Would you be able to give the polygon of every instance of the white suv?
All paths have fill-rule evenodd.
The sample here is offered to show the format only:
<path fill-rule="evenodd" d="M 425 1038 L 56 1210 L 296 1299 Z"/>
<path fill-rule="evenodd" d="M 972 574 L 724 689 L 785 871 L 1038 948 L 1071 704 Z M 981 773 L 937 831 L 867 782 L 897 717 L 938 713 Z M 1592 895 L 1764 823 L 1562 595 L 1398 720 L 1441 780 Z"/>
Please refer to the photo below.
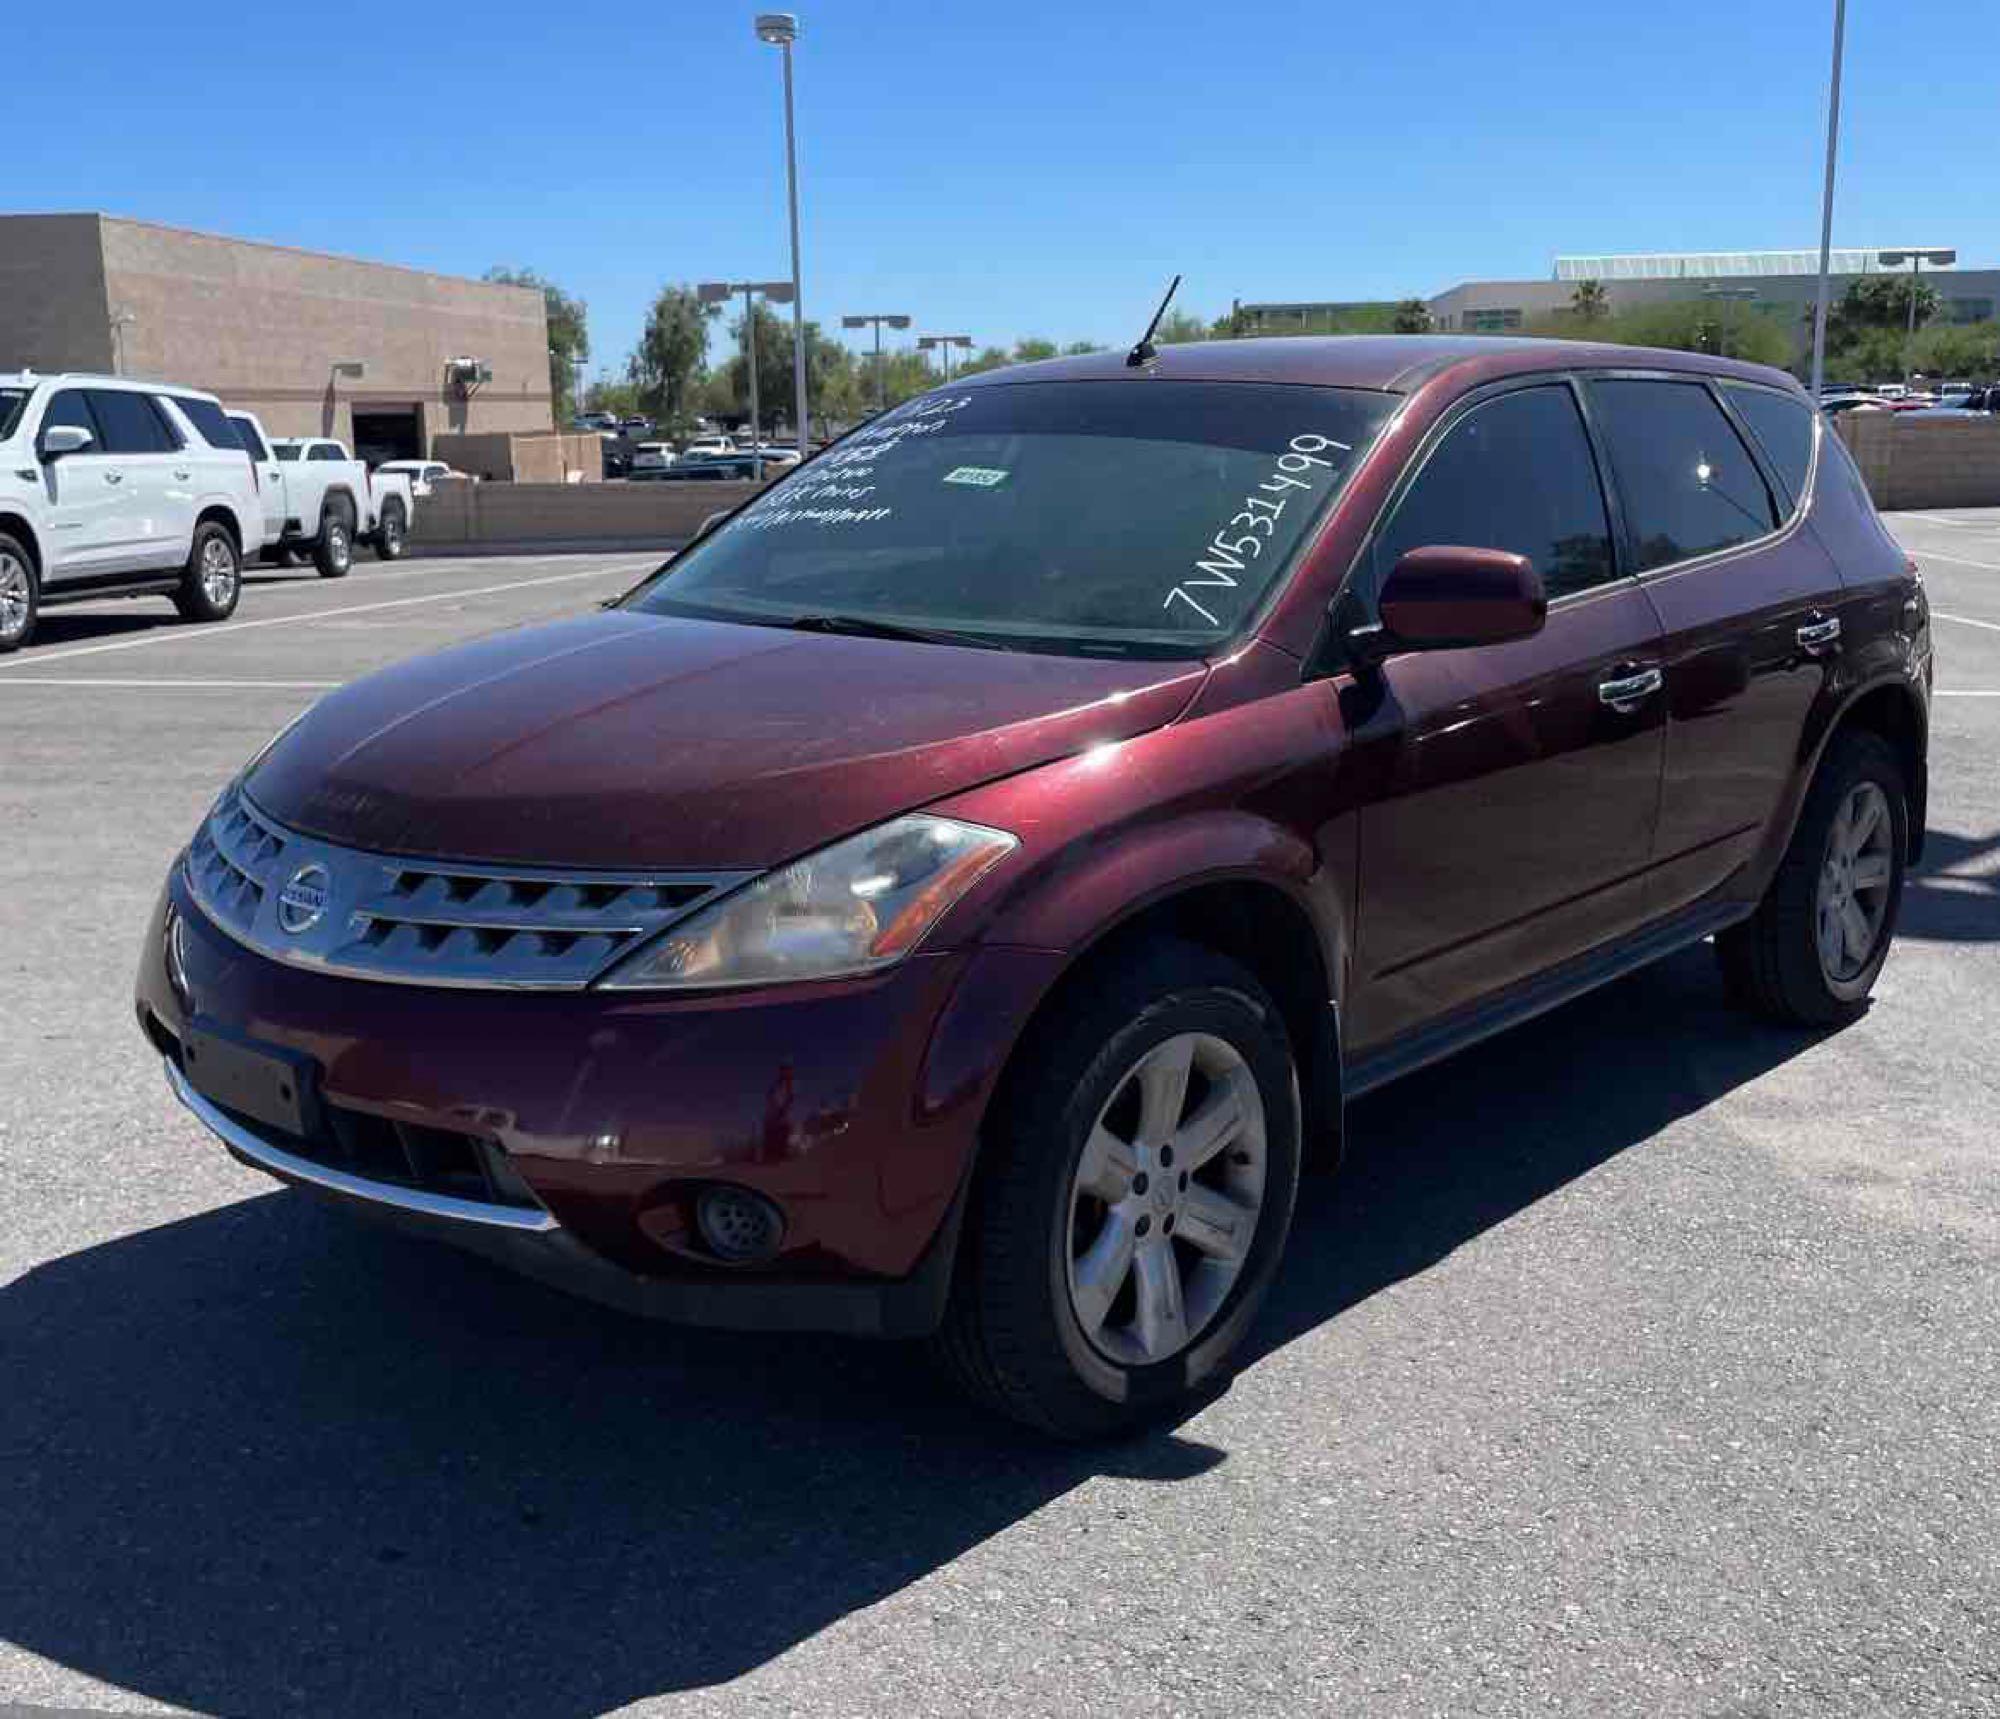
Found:
<path fill-rule="evenodd" d="M 215 397 L 170 385 L 99 376 L 0 374 L 0 655 L 27 643 L 42 605 L 107 595 L 152 592 L 169 595 L 187 619 L 226 620 L 238 603 L 242 559 L 263 547 L 263 519 L 253 467 Z"/>

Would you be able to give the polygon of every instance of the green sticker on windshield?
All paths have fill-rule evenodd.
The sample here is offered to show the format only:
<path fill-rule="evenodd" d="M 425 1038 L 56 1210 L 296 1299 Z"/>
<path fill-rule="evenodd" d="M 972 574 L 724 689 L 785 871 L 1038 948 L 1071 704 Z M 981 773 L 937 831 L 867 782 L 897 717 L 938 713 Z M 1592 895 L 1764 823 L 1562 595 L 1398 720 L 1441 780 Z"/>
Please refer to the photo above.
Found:
<path fill-rule="evenodd" d="M 960 466 L 945 474 L 942 481 L 946 483 L 971 485 L 978 487 L 994 487 L 1002 483 L 1009 474 L 1004 470 L 971 466 Z"/>

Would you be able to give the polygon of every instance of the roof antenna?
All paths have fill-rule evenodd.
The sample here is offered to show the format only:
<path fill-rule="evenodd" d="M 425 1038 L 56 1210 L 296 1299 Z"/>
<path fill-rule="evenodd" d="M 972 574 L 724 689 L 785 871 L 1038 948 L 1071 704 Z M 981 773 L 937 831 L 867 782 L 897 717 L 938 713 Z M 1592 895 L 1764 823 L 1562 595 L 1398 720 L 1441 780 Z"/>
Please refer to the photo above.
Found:
<path fill-rule="evenodd" d="M 1126 358 L 1127 367 L 1140 367 L 1157 356 L 1153 337 L 1183 277 L 1178 272 L 1174 277 L 1139 342 L 1131 349 Z"/>

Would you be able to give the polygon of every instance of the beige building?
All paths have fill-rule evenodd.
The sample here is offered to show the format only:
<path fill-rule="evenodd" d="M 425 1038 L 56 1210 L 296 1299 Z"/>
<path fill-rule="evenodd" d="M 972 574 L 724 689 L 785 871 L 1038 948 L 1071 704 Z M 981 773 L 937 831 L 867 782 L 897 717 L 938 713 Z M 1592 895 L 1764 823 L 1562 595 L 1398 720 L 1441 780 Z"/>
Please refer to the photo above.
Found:
<path fill-rule="evenodd" d="M 231 407 L 255 412 L 273 434 L 336 435 L 369 459 L 428 456 L 436 435 L 552 431 L 548 338 L 540 292 L 237 240 L 96 214 L 0 215 L 0 369 L 112 371 L 169 380 L 215 392 Z"/>

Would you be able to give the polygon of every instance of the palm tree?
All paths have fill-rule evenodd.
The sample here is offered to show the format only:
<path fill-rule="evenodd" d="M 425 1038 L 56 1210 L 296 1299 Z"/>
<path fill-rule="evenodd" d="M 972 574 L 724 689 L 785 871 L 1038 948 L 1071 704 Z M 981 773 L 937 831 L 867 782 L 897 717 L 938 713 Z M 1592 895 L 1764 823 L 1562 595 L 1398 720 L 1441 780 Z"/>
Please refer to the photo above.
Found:
<path fill-rule="evenodd" d="M 1586 322 L 1601 320 L 1609 314 L 1608 294 L 1601 282 L 1593 278 L 1579 281 L 1572 295 L 1570 309 L 1578 320 Z"/>

